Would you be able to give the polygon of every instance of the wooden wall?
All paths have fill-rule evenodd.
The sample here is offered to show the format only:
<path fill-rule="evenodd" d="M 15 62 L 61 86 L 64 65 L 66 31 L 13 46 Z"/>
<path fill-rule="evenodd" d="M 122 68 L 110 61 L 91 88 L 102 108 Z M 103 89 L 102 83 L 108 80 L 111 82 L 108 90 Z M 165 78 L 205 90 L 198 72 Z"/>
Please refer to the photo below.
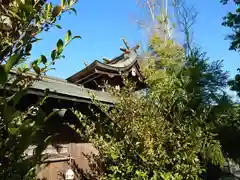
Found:
<path fill-rule="evenodd" d="M 90 166 L 91 166 L 93 161 L 93 156 L 98 154 L 97 150 L 89 143 L 72 143 L 68 144 L 62 145 L 58 152 L 54 147 L 50 146 L 42 153 L 47 155 L 50 156 L 46 159 L 44 164 L 37 168 L 37 176 L 39 180 L 61 180 L 65 179 L 64 176 L 66 171 L 71 167 L 71 168 L 75 173 L 76 180 L 87 179 L 97 179 Z M 31 155 L 31 149 L 29 149 L 27 154 Z"/>

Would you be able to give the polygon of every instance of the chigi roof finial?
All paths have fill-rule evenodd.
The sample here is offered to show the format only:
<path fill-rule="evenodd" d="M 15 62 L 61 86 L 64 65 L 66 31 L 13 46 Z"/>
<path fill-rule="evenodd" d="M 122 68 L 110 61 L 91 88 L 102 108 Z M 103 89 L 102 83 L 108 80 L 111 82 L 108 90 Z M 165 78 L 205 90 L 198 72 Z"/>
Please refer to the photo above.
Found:
<path fill-rule="evenodd" d="M 126 49 L 130 50 L 131 49 L 128 43 L 124 37 L 122 39 L 126 48 Z"/>
<path fill-rule="evenodd" d="M 131 48 L 125 38 L 122 38 L 123 42 L 124 42 L 125 48 L 121 47 L 120 46 L 120 50 L 124 52 L 125 53 L 129 53 L 131 49 Z"/>

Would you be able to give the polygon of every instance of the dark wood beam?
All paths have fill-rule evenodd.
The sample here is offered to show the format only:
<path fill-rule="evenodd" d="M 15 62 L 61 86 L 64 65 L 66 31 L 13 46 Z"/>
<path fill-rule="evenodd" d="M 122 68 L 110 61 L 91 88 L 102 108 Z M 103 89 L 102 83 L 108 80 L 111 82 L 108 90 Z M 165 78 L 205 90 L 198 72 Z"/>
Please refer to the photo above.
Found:
<path fill-rule="evenodd" d="M 83 78 L 80 79 L 75 82 L 75 83 L 80 84 L 84 84 L 82 82 L 87 79 L 88 79 L 93 76 L 97 74 L 94 72 L 88 75 Z"/>

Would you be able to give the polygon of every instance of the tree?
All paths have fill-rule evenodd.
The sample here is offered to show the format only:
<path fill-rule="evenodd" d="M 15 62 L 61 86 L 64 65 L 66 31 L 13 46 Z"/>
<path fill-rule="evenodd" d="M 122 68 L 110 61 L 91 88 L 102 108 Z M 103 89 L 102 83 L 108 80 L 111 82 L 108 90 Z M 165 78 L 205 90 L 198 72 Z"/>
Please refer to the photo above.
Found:
<path fill-rule="evenodd" d="M 234 3 L 237 5 L 236 12 L 229 12 L 224 18 L 222 25 L 232 29 L 232 34 L 228 35 L 228 39 L 231 41 L 230 48 L 228 49 L 238 51 L 240 50 L 240 31 L 239 27 L 240 23 L 239 19 L 240 15 L 240 9 L 238 6 L 240 3 L 240 1 L 235 0 Z M 237 92 L 238 97 L 240 95 L 240 91 L 239 80 L 240 74 L 237 74 L 234 79 L 230 80 L 229 83 L 230 89 L 236 92 Z M 229 3 L 229 0 L 221 0 L 221 3 L 225 4 Z M 239 69 L 238 70 L 239 72 Z"/>
<path fill-rule="evenodd" d="M 137 0 L 137 6 L 139 7 L 141 15 L 138 16 L 136 20 L 135 20 L 139 28 L 141 28 L 148 31 L 146 32 L 149 33 L 150 37 L 154 34 L 156 34 L 166 41 L 167 40 L 171 37 L 172 33 L 172 25 L 169 21 L 168 11 L 169 7 L 169 0 Z"/>
<path fill-rule="evenodd" d="M 224 18 L 223 26 L 225 26 L 231 28 L 232 32 L 228 37 L 231 41 L 230 50 L 234 50 L 239 51 L 240 45 L 240 32 L 239 25 L 240 23 L 239 18 L 240 14 L 240 10 L 238 6 L 240 3 L 240 1 L 236 0 L 234 0 L 234 2 L 237 6 L 236 12 L 229 12 Z M 229 0 L 221 0 L 221 4 L 222 2 L 225 6 L 225 4 L 229 3 Z"/>
<path fill-rule="evenodd" d="M 72 12 L 77 12 L 72 7 L 76 2 L 75 0 L 61 1 L 61 5 L 54 6 L 51 2 L 48 3 L 43 0 L 36 0 L 14 1 L 2 0 L 0 6 L 0 36 L 1 40 L 0 45 L 0 81 L 2 92 L 0 102 L 0 179 L 27 179 L 34 177 L 34 168 L 37 163 L 41 163 L 41 153 L 47 145 L 51 141 L 51 137 L 45 137 L 42 131 L 47 121 L 51 115 L 45 114 L 41 107 L 44 102 L 45 98 L 32 107 L 28 107 L 27 110 L 21 111 L 17 108 L 19 101 L 29 87 L 33 82 L 41 79 L 41 75 L 50 70 L 58 59 L 63 57 L 62 53 L 64 49 L 71 41 L 79 36 L 72 37 L 70 30 L 68 31 L 64 40 L 59 39 L 54 50 L 51 52 L 51 59 L 42 55 L 28 65 L 23 63 L 31 57 L 31 49 L 35 42 L 39 41 L 38 36 L 41 32 L 46 31 L 55 26 L 55 27 L 62 28 L 56 23 L 63 13 L 74 11 Z M 24 155 L 25 150 L 35 142 L 37 145 L 34 156 L 29 158 Z M 45 138 L 36 139 L 40 133 Z M 34 73 L 29 74 L 30 71 Z"/>
<path fill-rule="evenodd" d="M 192 53 L 193 43 L 193 30 L 192 28 L 195 23 L 198 14 L 196 11 L 194 6 L 189 6 L 187 2 L 184 0 L 177 0 L 173 3 L 176 20 L 177 28 L 178 29 L 183 33 L 184 41 L 183 46 L 185 49 L 185 53 L 188 54 Z"/>
<path fill-rule="evenodd" d="M 146 78 L 147 89 L 140 95 L 134 92 L 134 84 L 126 80 L 124 89 L 119 90 L 112 90 L 113 94 L 119 97 L 119 101 L 114 108 L 110 109 L 97 103 L 96 104 L 105 114 L 93 112 L 98 117 L 95 122 L 91 122 L 86 118 L 78 114 L 86 130 L 81 132 L 99 151 L 99 157 L 96 157 L 97 161 L 97 165 L 101 167 L 99 173 L 103 179 L 153 179 L 202 179 L 209 164 L 222 167 L 224 160 L 224 156 L 220 142 L 216 136 L 216 129 L 219 125 L 223 125 L 231 105 L 230 99 L 221 91 L 216 91 L 216 89 L 220 90 L 226 86 L 226 75 L 222 70 L 218 62 L 212 65 L 207 64 L 207 60 L 200 52 L 195 50 L 191 56 L 185 57 L 184 49 L 169 41 L 167 45 L 158 36 L 154 36 L 152 40 L 152 50 L 154 54 L 148 64 L 142 69 Z M 155 61 L 162 60 L 160 66 L 161 68 L 157 67 Z"/>

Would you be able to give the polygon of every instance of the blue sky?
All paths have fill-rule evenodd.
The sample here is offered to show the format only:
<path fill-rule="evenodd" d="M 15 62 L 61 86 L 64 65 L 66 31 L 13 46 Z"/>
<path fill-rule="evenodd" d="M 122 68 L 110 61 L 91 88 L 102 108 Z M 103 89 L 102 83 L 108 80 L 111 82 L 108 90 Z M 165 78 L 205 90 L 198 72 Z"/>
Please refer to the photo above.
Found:
<path fill-rule="evenodd" d="M 137 27 L 131 18 L 130 14 L 137 12 L 136 0 L 106 0 L 102 1 L 92 0 L 79 0 L 78 4 L 75 7 L 78 13 L 77 16 L 67 14 L 61 19 L 60 23 L 63 29 L 52 29 L 50 32 L 39 35 L 43 40 L 36 44 L 33 49 L 33 54 L 32 58 L 37 58 L 40 54 L 49 55 L 51 50 L 55 48 L 55 44 L 59 38 L 64 36 L 68 29 L 71 29 L 73 35 L 79 35 L 83 38 L 74 41 L 64 50 L 65 59 L 58 61 L 55 67 L 57 69 L 50 72 L 49 75 L 65 78 L 84 68 L 84 61 L 90 63 L 94 60 L 98 59 L 99 61 L 103 57 L 113 58 L 121 53 L 118 47 L 122 46 L 122 37 L 125 37 L 130 44 L 133 45 L 144 40 L 144 35 Z M 195 4 L 196 9 L 199 13 L 194 29 L 194 42 L 204 51 L 206 51 L 211 60 L 224 60 L 224 69 L 230 72 L 230 76 L 234 76 L 236 70 L 240 65 L 239 55 L 235 52 L 228 52 L 229 42 L 223 38 L 225 37 L 230 30 L 221 26 L 222 17 L 230 10 L 235 8 L 232 6 L 223 6 L 219 1 L 221 0 L 202 0 L 200 1 L 191 1 L 191 4 Z"/>

